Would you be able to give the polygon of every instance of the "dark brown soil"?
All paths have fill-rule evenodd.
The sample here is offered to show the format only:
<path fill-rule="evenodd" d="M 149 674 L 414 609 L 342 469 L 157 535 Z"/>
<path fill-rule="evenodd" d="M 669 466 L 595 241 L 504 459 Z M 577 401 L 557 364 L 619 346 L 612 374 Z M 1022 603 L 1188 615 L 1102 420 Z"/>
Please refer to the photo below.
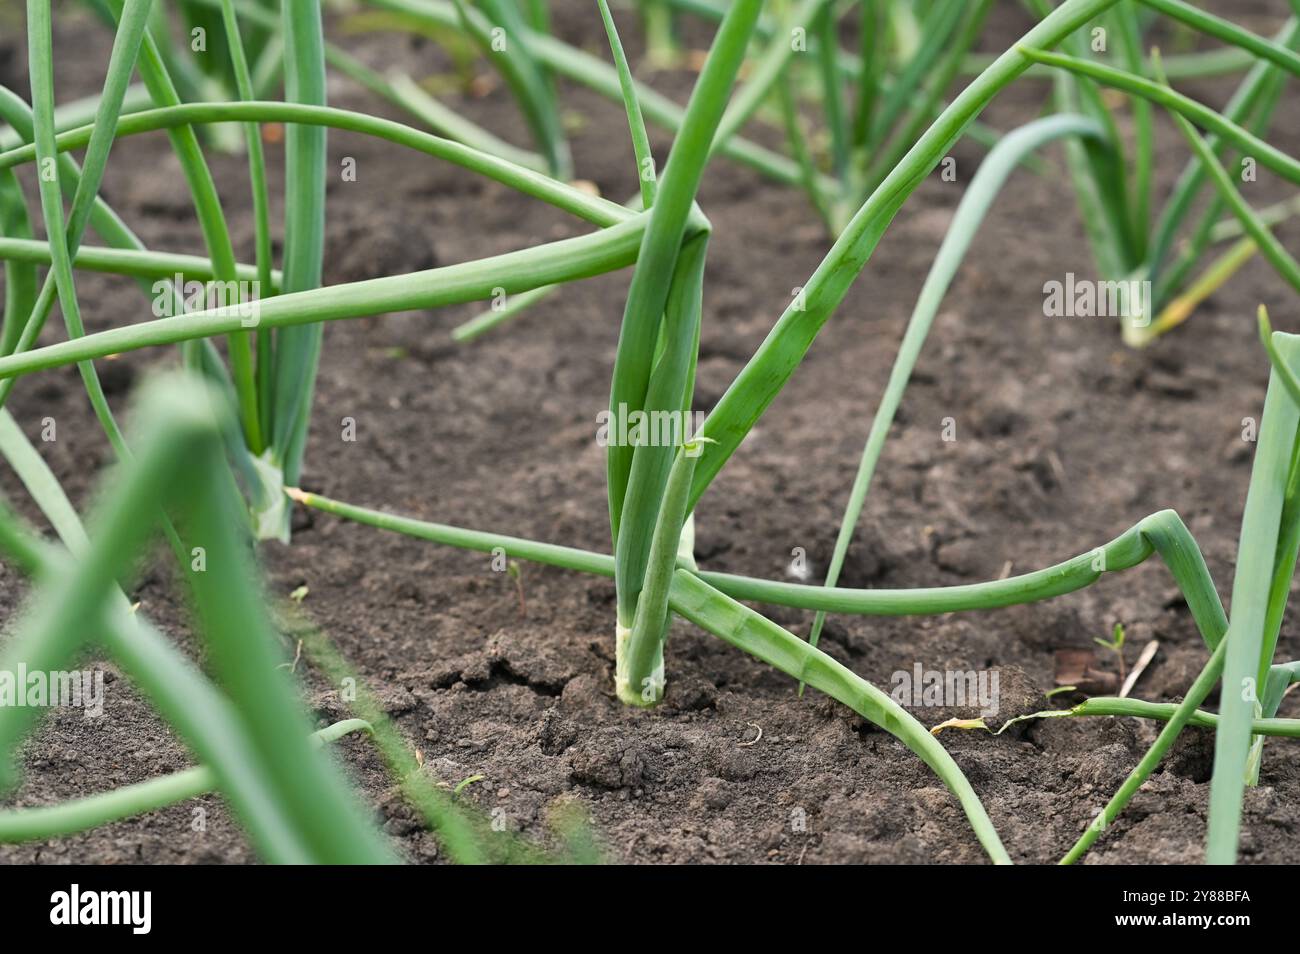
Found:
<path fill-rule="evenodd" d="M 797 699 L 791 679 L 678 622 L 667 651 L 667 702 L 655 711 L 629 711 L 612 698 L 613 583 L 531 565 L 523 567 L 524 615 L 511 579 L 491 571 L 488 558 L 303 513 L 292 545 L 263 551 L 273 595 L 308 586 L 304 607 L 370 681 L 433 775 L 449 784 L 480 774 L 463 796 L 529 835 L 541 834 L 557 801 L 579 800 L 613 859 L 643 862 L 981 862 L 984 857 L 953 797 L 903 745 L 816 692 Z M 1243 419 L 1260 413 L 1268 367 L 1254 334 L 1254 307 L 1267 301 L 1279 328 L 1296 328 L 1295 295 L 1255 260 L 1185 326 L 1141 353 L 1126 349 L 1108 320 L 1043 318 L 1042 283 L 1094 270 L 1064 177 L 1018 172 L 995 207 L 942 309 L 884 455 L 842 582 L 884 588 L 968 583 L 1044 566 L 1104 543 L 1156 509 L 1174 507 L 1191 527 L 1226 598 L 1254 445 L 1242 440 Z M 426 518 L 607 551 L 602 452 L 592 437 L 605 403 L 627 273 L 564 289 L 517 323 L 470 347 L 454 347 L 447 332 L 475 308 L 338 323 L 328 327 L 304 485 L 336 498 Z M 965 144 L 955 151 L 960 183 L 929 179 L 912 198 L 801 369 L 698 508 L 698 557 L 705 568 L 779 578 L 802 546 L 816 580 L 824 571 L 866 432 L 920 284 L 981 151 Z M 1152 638 L 1161 648 L 1134 694 L 1154 701 L 1179 699 L 1207 656 L 1167 572 L 1155 562 L 1056 601 L 994 612 L 902 619 L 831 619 L 821 646 L 879 686 L 900 669 L 998 669 L 1005 713 L 1042 705 L 1058 647 L 1086 647 L 1124 622 L 1132 658 Z M 337 282 L 463 261 L 576 233 L 580 227 L 543 207 L 435 161 L 356 137 L 330 133 L 331 159 L 357 158 L 358 182 L 330 184 L 327 282 Z M 1046 863 L 1060 858 L 1154 738 L 1151 725 L 1123 720 L 1048 720 L 1000 736 L 950 731 L 941 736 L 975 787 L 1016 861 Z M 700 201 L 714 224 L 696 408 L 711 408 L 828 247 L 804 198 L 725 161 L 707 174 Z M 106 718 L 56 711 L 24 748 L 25 780 L 5 805 L 42 805 L 174 771 L 189 763 L 181 743 L 122 678 L 109 682 Z M 71 838 L 0 848 L 5 862 L 247 862 L 255 856 L 216 795 Z M 1093 863 L 1176 863 L 1202 860 L 1211 736 L 1194 729 L 1088 857 Z M 202 246 L 177 166 L 159 135 L 121 141 L 111 162 L 104 193 L 152 248 L 199 252 Z M 111 458 L 72 367 L 21 381 L 10 405 L 31 435 L 52 415 L 59 440 L 38 446 L 81 505 Z M 1255 863 L 1300 861 L 1300 767 L 1283 741 L 1268 744 L 1260 785 L 1247 793 L 1242 854 Z M 567 86 L 579 174 L 620 199 L 636 188 L 621 108 Z M 401 852 L 414 861 L 436 861 L 439 849 L 394 791 L 371 744 L 353 737 L 335 747 Z M 66 8 L 55 39 L 63 98 L 96 90 L 110 39 L 97 24 Z M 145 306 L 130 282 L 81 274 L 78 285 L 93 329 L 141 319 Z M 446 68 L 435 46 L 383 35 L 346 40 L 369 62 L 425 74 Z M 252 258 L 245 165 L 239 156 L 211 157 L 242 256 Z M 184 613 L 160 562 L 135 593 L 147 614 L 192 648 Z M 141 372 L 176 360 L 161 350 L 100 365 L 114 404 L 124 406 Z M 477 120 L 523 142 L 507 91 L 453 101 Z M 1044 87 L 1022 82 L 984 116 L 1002 130 L 1034 116 Z M 588 3 L 557 2 L 559 33 L 597 50 L 602 37 Z M 1230 3 L 1237 21 L 1271 33 L 1287 6 L 1279 0 Z M 303 668 L 306 700 L 323 724 L 346 714 L 333 691 Z M 24 92 L 25 58 L 7 25 L 0 46 L 0 81 Z M 1187 155 L 1174 129 L 1161 125 L 1160 179 L 1167 187 Z M 985 45 L 1006 44 L 1025 28 L 1018 4 L 1004 4 Z M 1294 154 L 1300 145 L 1295 101 L 1279 113 L 1274 141 Z M 11 621 L 27 586 L 5 567 L 0 600 Z M 1192 95 L 1221 104 L 1232 85 L 1215 80 L 1185 86 Z M 330 95 L 339 104 L 373 110 L 375 103 L 339 82 Z M 1257 206 L 1288 193 L 1264 176 L 1248 193 Z M 667 72 L 649 78 L 683 100 L 691 77 Z M 773 608 L 774 620 L 805 634 L 812 614 Z M 1293 613 L 1283 626 L 1283 659 L 1300 651 Z M 341 418 L 357 420 L 357 442 L 340 440 Z M 959 712 L 916 710 L 927 725 Z M 206 809 L 206 832 L 192 831 L 196 804 Z M 1295 250 L 1300 231 L 1288 224 L 1278 235 Z M 955 419 L 957 441 L 940 439 L 945 417 Z M 270 148 L 277 181 L 283 155 Z"/>

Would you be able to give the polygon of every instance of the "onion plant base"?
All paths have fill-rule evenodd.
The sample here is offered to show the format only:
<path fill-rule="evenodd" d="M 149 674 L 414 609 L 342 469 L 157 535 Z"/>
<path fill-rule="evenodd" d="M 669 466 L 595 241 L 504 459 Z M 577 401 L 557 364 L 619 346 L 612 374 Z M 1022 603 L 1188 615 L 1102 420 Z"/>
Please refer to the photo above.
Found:
<path fill-rule="evenodd" d="M 661 700 L 665 683 L 662 643 L 651 666 L 649 675 L 636 679 L 630 674 L 632 666 L 629 647 L 633 628 L 616 623 L 615 646 L 615 695 L 624 704 L 639 707 L 652 707 Z"/>

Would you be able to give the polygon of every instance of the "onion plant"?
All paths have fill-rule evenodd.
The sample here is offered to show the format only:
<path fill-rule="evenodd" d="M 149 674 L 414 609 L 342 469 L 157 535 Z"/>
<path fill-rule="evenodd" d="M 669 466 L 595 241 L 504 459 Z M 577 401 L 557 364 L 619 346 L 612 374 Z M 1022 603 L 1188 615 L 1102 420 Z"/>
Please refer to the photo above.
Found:
<path fill-rule="evenodd" d="M 160 317 L 151 327 L 198 328 L 189 321 L 215 320 L 225 326 L 229 372 L 206 337 L 183 333 L 180 338 L 187 363 L 221 383 L 238 409 L 243 439 L 230 441 L 231 461 L 246 490 L 258 536 L 288 538 L 288 517 L 280 487 L 299 482 L 322 334 L 319 314 L 288 315 L 298 294 L 316 291 L 321 279 L 324 220 L 325 130 L 331 126 L 375 135 L 485 174 L 605 227 L 628 221 L 632 214 L 513 162 L 402 125 L 324 107 L 325 53 L 317 4 L 288 4 L 277 34 L 286 45 L 286 102 L 181 103 L 150 26 L 150 0 L 106 0 L 120 27 L 93 125 L 55 133 L 48 0 L 33 0 L 28 11 L 34 102 L 30 107 L 12 92 L 0 88 L 0 113 L 20 143 L 6 151 L 5 172 L 0 174 L 0 215 L 7 275 L 2 353 L 17 358 L 29 353 L 56 299 L 61 303 L 73 345 L 82 333 L 72 268 L 99 268 L 137 276 L 158 309 L 161 281 L 168 315 L 187 311 L 186 323 Z M 150 253 L 96 193 L 115 137 L 165 129 L 181 162 L 208 249 L 207 263 Z M 256 239 L 254 271 L 236 262 L 225 216 L 194 129 L 197 124 L 235 124 L 246 127 Z M 581 255 L 582 244 L 560 243 L 550 249 L 437 272 L 512 290 L 520 280 L 528 282 L 531 259 L 551 281 L 564 281 L 627 264 L 635 253 L 634 237 L 621 231 L 593 242 L 591 255 Z M 283 269 L 273 269 L 265 164 L 257 128 L 263 122 L 286 123 L 286 182 Z M 324 290 L 324 300 L 352 294 L 377 306 L 375 312 L 430 306 L 466 293 L 423 276 L 398 276 L 362 290 Z M 168 281 L 175 274 L 231 289 L 257 283 L 257 300 L 195 310 Z M 66 241 L 35 243 L 23 195 L 10 169 L 19 162 L 34 162 L 56 174 L 38 176 L 47 232 Z M 240 95 L 249 97 L 254 89 L 232 0 L 222 0 L 220 11 Z M 89 362 L 81 366 L 93 407 L 119 454 L 128 454 Z M 130 75 L 138 68 L 156 108 L 121 113 Z M 111 247 L 80 249 L 81 234 L 90 225 Z M 85 146 L 89 151 L 80 170 L 66 152 Z M 49 263 L 50 275 L 37 292 L 37 264 Z M 73 198 L 64 227 L 59 190 Z M 522 266 L 520 278 L 502 280 L 501 271 Z M 9 395 L 13 380 L 0 383 L 0 403 Z M 404 299 L 386 298 L 384 288 Z"/>
<path fill-rule="evenodd" d="M 1099 270 L 1106 281 L 1151 282 L 1151 314 L 1134 314 L 1124 325 L 1125 339 L 1142 345 L 1182 321 L 1253 254 L 1257 245 L 1221 219 L 1228 208 L 1213 195 L 1182 242 L 1177 239 L 1208 183 L 1198 163 L 1192 159 L 1157 217 L 1153 212 L 1153 132 L 1150 107 L 1138 94 L 1132 98 L 1135 136 L 1131 150 L 1123 143 L 1115 111 L 1097 88 L 1127 70 L 1151 76 L 1151 62 L 1140 46 L 1156 20 L 1163 18 L 1231 45 L 1231 68 L 1249 70 L 1223 116 L 1246 127 L 1257 139 L 1267 133 L 1287 73 L 1295 72 L 1298 27 L 1291 20 L 1274 39 L 1263 38 L 1179 0 L 1123 0 L 1099 21 L 1114 39 L 1114 51 L 1076 35 L 1067 41 L 1077 76 L 1057 79 L 1053 97 L 1056 111 L 1081 113 L 1102 124 L 1108 135 L 1089 144 L 1070 142 L 1066 147 L 1070 171 Z M 756 31 L 767 45 L 755 55 L 745 95 L 736 98 L 714 146 L 722 149 L 769 96 L 778 99 L 796 176 L 834 235 L 897 162 L 943 104 L 942 97 L 978 38 L 988 4 L 936 2 L 927 6 L 868 2 L 838 5 L 828 0 L 778 4 Z M 1177 59 L 1176 76 L 1197 77 L 1224 71 L 1208 54 L 1194 54 Z M 834 24 L 852 9 L 858 19 L 859 54 L 843 50 Z M 824 104 L 820 146 L 804 127 L 799 106 L 812 101 Z M 465 340 L 505 320 L 531 302 L 513 302 L 509 314 L 487 315 L 457 332 Z M 719 20 L 727 4 L 673 0 L 668 7 Z M 1262 212 L 1266 221 L 1276 221 L 1297 211 L 1290 201 Z M 973 121 L 967 135 L 991 146 L 997 135 Z M 791 169 L 764 161 L 755 167 L 789 181 Z M 1030 10 L 1042 16 L 1053 7 L 1046 0 L 1026 0 Z M 1212 142 L 1221 155 L 1234 143 L 1216 138 Z M 1236 239 L 1226 250 L 1213 251 L 1227 236 Z M 1039 69 L 1065 61 L 1036 62 Z M 613 83 L 607 80 L 603 90 L 613 96 Z"/>
<path fill-rule="evenodd" d="M 1076 142 L 1067 147 L 1070 172 L 1098 270 L 1105 280 L 1148 283 L 1150 303 L 1124 318 L 1124 338 L 1133 345 L 1142 345 L 1185 320 L 1199 303 L 1224 283 L 1257 249 L 1254 235 L 1242 237 L 1226 250 L 1213 255 L 1213 245 L 1223 236 L 1220 220 L 1231 206 L 1215 189 L 1198 205 L 1211 181 L 1205 166 L 1195 155 L 1188 162 L 1162 208 L 1155 209 L 1153 104 L 1175 109 L 1212 134 L 1207 143 L 1217 158 L 1228 164 L 1260 165 L 1291 183 L 1297 183 L 1295 163 L 1264 139 L 1287 80 L 1300 72 L 1300 21 L 1293 15 L 1273 38 L 1262 37 L 1180 0 L 1124 0 L 1111 9 L 1103 27 L 1118 45 L 1117 64 L 1097 60 L 1085 38 L 1075 37 L 1063 44 L 1063 52 L 1025 49 L 1035 63 L 1054 68 L 1056 108 L 1079 111 L 1105 125 L 1107 139 L 1090 148 Z M 1143 55 L 1138 12 L 1145 8 L 1238 49 L 1253 58 L 1250 67 L 1222 112 L 1215 111 L 1155 81 L 1157 64 Z M 1120 134 L 1117 117 L 1102 87 L 1123 93 L 1132 109 L 1133 131 L 1131 147 Z M 1289 202 L 1266 212 L 1266 218 L 1277 219 L 1294 213 Z M 1042 15 L 1052 7 L 1046 0 L 1031 0 L 1032 7 Z"/>
<path fill-rule="evenodd" d="M 1222 681 L 1207 854 L 1213 862 L 1235 859 L 1243 787 L 1257 774 L 1263 735 L 1295 735 L 1293 724 L 1276 718 L 1277 705 L 1300 666 L 1273 660 L 1300 537 L 1293 501 L 1300 482 L 1300 338 L 1263 331 L 1273 371 L 1246 509 L 1229 622 L 1195 540 L 1172 510 L 1153 513 L 1113 540 L 1043 570 L 979 584 L 903 590 L 862 590 L 755 579 L 701 569 L 692 554 L 693 517 L 712 482 L 787 382 L 881 241 L 894 215 L 996 95 L 1038 63 L 1113 85 L 1173 111 L 1207 179 L 1247 233 L 1289 278 L 1295 263 L 1269 238 L 1267 221 L 1240 198 L 1216 151 L 1220 144 L 1248 150 L 1265 167 L 1291 179 L 1300 165 L 1241 124 L 1171 91 L 1163 81 L 1053 53 L 1099 17 L 1134 18 L 1128 0 L 1064 0 L 974 78 L 902 152 L 840 228 L 834 245 L 689 441 L 608 446 L 606 469 L 612 555 L 406 518 L 285 487 L 288 499 L 344 518 L 464 549 L 490 551 L 614 578 L 614 690 L 629 705 L 654 706 L 665 692 L 664 645 L 673 619 L 678 616 L 845 704 L 901 741 L 933 770 L 955 796 L 991 861 L 1011 861 L 975 790 L 937 738 L 885 692 L 741 601 L 836 613 L 906 616 L 989 609 L 1034 602 L 1077 590 L 1158 555 L 1167 566 L 1207 647 L 1209 662 L 1176 708 L 1127 712 L 1165 722 L 1156 742 L 1100 816 L 1109 824 L 1187 724 L 1207 721 L 1199 706 Z M 21 267 L 49 260 L 54 276 L 40 294 L 76 302 L 71 277 L 78 264 L 142 274 L 176 260 L 132 245 L 120 231 L 112 249 L 79 248 L 80 229 L 100 205 L 93 199 L 113 139 L 162 129 L 179 136 L 197 124 L 283 122 L 298 130 L 294 150 L 309 170 L 290 195 L 282 292 L 260 305 L 255 383 L 261 383 L 263 336 L 274 332 L 274 382 L 269 434 L 286 434 L 281 453 L 298 454 L 322 322 L 520 294 L 633 265 L 611 378 L 610 416 L 676 414 L 692 406 L 711 225 L 694 200 L 707 163 L 764 97 L 762 82 L 782 72 L 776 52 L 732 92 L 760 23 L 761 0 L 728 3 L 660 176 L 642 183 L 639 212 L 594 196 L 505 158 L 385 120 L 322 105 L 324 51 L 318 14 L 284 24 L 288 102 L 162 103 L 154 109 L 119 115 L 125 85 L 116 64 L 130 62 L 133 35 L 150 49 L 139 1 L 123 7 L 111 75 L 95 124 L 56 133 L 47 58 L 33 65 L 34 141 L 0 152 L 0 175 L 27 161 L 67 166 L 69 149 L 88 148 L 67 230 L 59 219 L 57 187 L 43 186 L 43 208 L 53 239 L 45 244 L 18 233 L 5 244 Z M 589 234 L 468 263 L 320 288 L 323 202 L 316 171 L 327 126 L 370 135 L 456 163 L 559 207 L 597 226 Z M 837 568 L 860 510 L 879 450 L 935 311 L 979 221 L 1011 169 L 1044 143 L 1065 139 L 1089 176 L 1118 175 L 1113 117 L 1096 109 L 1096 90 L 1072 79 L 1080 107 L 1030 124 L 1000 142 L 973 183 L 921 295 L 868 443 L 837 547 Z M 231 522 L 157 491 L 168 475 L 188 473 L 151 441 L 138 448 L 119 505 L 109 505 L 86 556 L 12 650 L 56 663 L 75 649 L 75 632 L 109 599 L 117 551 L 130 551 L 162 500 L 176 505 L 179 547 L 193 536 L 230 552 Z M 0 357 L 0 381 L 61 366 L 158 345 L 182 344 L 195 367 L 212 372 L 207 338 L 240 334 L 239 317 L 219 308 L 127 325 L 40 347 L 29 341 Z M 162 402 L 182 409 L 157 429 L 211 465 L 223 430 L 189 398 Z M 602 7 L 638 168 L 647 157 L 646 103 L 621 50 L 609 11 Z M 194 582 L 198 607 L 227 650 L 236 645 L 210 583 Z M 237 362 L 231 384 L 204 391 L 203 408 L 243 412 Z M 1096 212 L 1135 241 L 1135 212 L 1122 202 Z M 279 703 L 262 700 L 237 713 L 244 720 L 288 721 Z M 25 538 L 11 532 L 8 551 L 34 570 L 45 566 Z M 237 687 L 283 695 L 231 663 L 225 674 Z M 267 626 L 244 602 L 230 612 L 261 642 Z M 327 850 L 372 850 L 370 835 L 354 829 Z M 230 496 L 220 466 L 204 470 L 203 494 Z M 48 46 L 48 8 L 33 0 L 37 51 Z M 0 753 L 9 752 L 25 725 L 0 719 Z M 306 731 L 277 735 L 305 767 Z M 1065 861 L 1075 860 L 1095 841 L 1104 826 L 1091 823 Z M 278 774 L 285 806 L 302 805 L 282 766 Z M 212 274 L 239 273 L 239 264 L 210 252 Z M 347 807 L 338 799 L 309 816 L 310 826 Z M 432 16 L 433 0 L 401 0 L 408 10 Z M 1285 43 L 1271 43 L 1264 73 L 1279 65 Z M 286 480 L 297 473 L 284 456 L 270 457 Z M 161 71 L 141 71 L 156 100 Z M 233 442 L 248 447 L 249 417 Z M 871 108 L 892 112 L 887 95 Z M 225 574 L 244 573 L 233 558 Z"/>
<path fill-rule="evenodd" d="M 1071 175 L 1099 269 L 1105 279 L 1152 281 L 1155 315 L 1139 315 L 1125 326 L 1126 340 L 1141 345 L 1181 321 L 1248 258 L 1255 245 L 1247 236 L 1206 263 L 1214 244 L 1222 240 L 1225 205 L 1213 196 L 1182 243 L 1175 242 L 1208 183 L 1199 163 L 1192 158 L 1160 214 L 1153 220 L 1153 132 L 1150 107 L 1119 73 L 1151 77 L 1151 60 L 1143 54 L 1142 41 L 1157 19 L 1167 19 L 1230 45 L 1227 50 L 1181 57 L 1170 73 L 1176 77 L 1201 77 L 1229 70 L 1248 70 L 1223 116 L 1260 137 L 1266 135 L 1287 74 L 1296 72 L 1299 28 L 1290 20 L 1274 38 L 1263 38 L 1180 0 L 1122 0 L 1100 19 L 1101 42 L 1076 34 L 1064 43 L 1073 60 L 1043 59 L 1035 67 L 1066 66 L 1074 75 L 1057 79 L 1053 100 L 1057 112 L 1079 112 L 1103 124 L 1109 136 L 1090 145 L 1067 145 Z M 812 165 L 817 153 L 778 71 L 762 77 L 783 95 L 782 116 L 793 156 L 803 165 L 801 182 L 834 234 L 894 165 L 935 113 L 947 87 L 968 61 L 988 5 L 938 2 L 923 6 L 866 2 L 838 5 L 828 2 L 785 6 L 784 20 L 774 16 L 766 32 L 776 37 L 806 38 L 808 56 L 793 56 L 776 42 L 764 62 L 813 75 L 812 97 L 822 104 L 827 172 Z M 1113 107 L 1098 92 L 1098 83 L 1132 93 L 1134 135 L 1131 150 L 1125 146 Z M 861 49 L 856 55 L 842 49 L 831 24 L 854 9 Z M 673 0 L 674 7 L 717 18 L 727 5 L 706 0 Z M 1029 9 L 1041 18 L 1054 7 L 1048 0 L 1025 0 Z M 969 134 L 988 143 L 991 134 L 973 124 Z M 1222 156 L 1235 143 L 1215 138 L 1212 143 Z M 1271 210 L 1273 218 L 1294 214 L 1288 203 Z"/>
<path fill-rule="evenodd" d="M 1004 137 L 988 156 L 967 188 L 921 291 L 871 427 L 828 566 L 826 586 L 834 586 L 839 577 L 885 441 L 934 318 L 984 216 L 1016 164 L 1050 142 L 1063 139 L 1072 162 L 1083 165 L 1087 156 L 1110 151 L 1110 162 L 1116 160 L 1119 138 L 1099 96 L 1093 98 L 1094 108 L 1074 113 L 1066 111 L 1035 121 Z M 1196 184 L 1213 177 L 1218 198 L 1202 221 L 1210 226 L 1223 209 L 1231 209 L 1240 222 L 1240 232 L 1246 236 L 1237 244 L 1252 253 L 1257 246 L 1292 287 L 1300 288 L 1300 271 L 1269 231 L 1268 213 L 1257 214 L 1246 204 L 1220 164 L 1210 143 L 1202 141 L 1184 125 L 1197 164 L 1184 172 L 1170 208 L 1188 211 Z M 1184 112 L 1225 138 L 1263 156 L 1261 163 L 1289 178 L 1295 175 L 1295 160 L 1232 123 L 1230 119 L 1173 93 L 1166 85 L 1135 86 L 1169 107 L 1180 125 Z M 1269 58 L 1256 67 L 1255 77 L 1268 76 L 1268 61 L 1287 60 L 1286 50 L 1232 27 L 1216 25 L 1214 36 L 1236 36 L 1244 50 L 1269 49 Z M 1150 128 L 1152 119 L 1148 112 L 1140 112 L 1138 140 L 1141 146 L 1139 191 L 1150 190 Z M 1136 343 L 1170 325 L 1167 316 L 1146 330 L 1142 315 L 1132 315 L 1125 325 L 1125 336 Z M 1121 71 L 1026 48 L 1025 53 L 1040 62 L 1067 63 L 1112 77 Z M 1184 314 L 1190 297 L 1207 295 L 1226 276 L 1222 267 L 1212 270 L 1213 282 L 1201 282 L 1169 308 Z M 810 631 L 810 642 L 817 643 L 826 615 L 818 612 Z M 1121 21 L 1132 43 L 1137 18 L 1131 9 Z M 1164 228 L 1176 229 L 1177 210 L 1166 215 Z M 1297 30 L 1294 18 L 1283 32 L 1293 39 Z M 1109 184 L 1124 195 L 1123 178 Z M 1157 53 L 1152 67 L 1164 73 Z M 1207 228 L 1200 247 L 1214 236 Z M 1146 212 L 1139 206 L 1136 218 L 1145 220 Z M 1093 182 L 1085 176 L 1076 181 L 1088 186 Z"/>
<path fill-rule="evenodd" d="M 842 6 L 828 0 L 793 9 L 784 28 L 787 48 L 804 36 L 808 55 L 789 57 L 791 77 L 782 77 L 783 123 L 791 152 L 805 162 L 804 188 L 833 235 L 840 233 L 848 219 L 884 179 L 935 116 L 967 53 L 974 47 L 992 4 L 984 0 L 956 4 L 945 0 L 916 4 L 899 4 L 871 1 Z M 790 89 L 810 86 L 822 108 L 820 132 L 825 148 L 814 149 Z M 839 40 L 838 18 L 849 9 L 856 13 L 859 50 L 856 56 L 847 55 Z M 807 161 L 821 152 L 829 183 Z"/>

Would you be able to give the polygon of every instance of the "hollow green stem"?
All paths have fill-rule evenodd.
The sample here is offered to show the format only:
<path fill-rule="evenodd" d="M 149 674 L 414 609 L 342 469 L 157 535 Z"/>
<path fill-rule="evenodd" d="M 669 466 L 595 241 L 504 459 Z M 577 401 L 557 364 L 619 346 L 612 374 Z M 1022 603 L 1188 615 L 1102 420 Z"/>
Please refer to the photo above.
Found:
<path fill-rule="evenodd" d="M 374 136 L 453 163 L 553 205 L 584 220 L 603 226 L 622 221 L 635 214 L 616 203 L 591 195 L 535 171 L 453 141 L 390 120 L 332 107 L 270 101 L 215 103 L 192 103 L 149 110 L 123 116 L 116 129 L 118 137 L 211 122 L 280 122 L 288 124 L 313 124 Z M 93 127 L 80 127 L 57 135 L 55 141 L 59 152 L 85 147 Z M 19 146 L 0 154 L 0 170 L 34 160 L 33 146 Z"/>
<path fill-rule="evenodd" d="M 74 269 L 148 279 L 172 278 L 179 273 L 184 280 L 210 281 L 216 276 L 211 261 L 207 257 L 140 249 L 82 245 L 71 261 Z M 52 255 L 49 243 L 43 240 L 0 236 L 0 260 L 49 265 Z M 240 281 L 256 281 L 261 273 L 258 265 L 238 264 L 236 274 Z M 272 271 L 266 287 L 279 288 L 280 272 Z"/>
<path fill-rule="evenodd" d="M 468 263 L 277 296 L 257 304 L 259 328 L 273 328 L 427 308 L 490 298 L 498 287 L 511 294 L 549 284 L 577 280 L 623 267 L 635 260 L 645 222 L 638 219 L 589 235 Z M 137 349 L 199 339 L 239 329 L 247 319 L 241 308 L 217 308 L 191 313 L 182 321 L 165 318 L 112 329 L 0 359 L 0 379 Z"/>
<path fill-rule="evenodd" d="M 616 693 L 626 705 L 652 706 L 661 700 L 665 682 L 663 649 L 670 620 L 668 604 L 686 512 L 686 504 L 695 462 L 704 445 L 687 443 L 676 455 L 665 489 L 648 557 L 645 580 L 637 601 L 634 622 L 625 639 L 621 628 L 616 645 Z"/>
<path fill-rule="evenodd" d="M 1071 716 L 1088 717 L 1094 716 L 1147 718 L 1167 722 L 1171 721 L 1178 713 L 1182 703 L 1156 703 L 1126 698 L 1094 697 L 1068 711 Z M 1263 718 L 1252 720 L 1252 732 L 1261 735 L 1292 738 L 1300 738 L 1300 720 L 1293 719 Z M 1215 713 L 1197 709 L 1191 715 L 1185 724 L 1203 728 L 1216 728 L 1220 717 Z"/>
<path fill-rule="evenodd" d="M 1086 76 L 1102 84 L 1142 97 L 1181 115 L 1203 129 L 1210 131 L 1232 143 L 1289 182 L 1300 185 L 1300 162 L 1212 109 L 1162 84 L 1119 70 L 1083 59 L 1049 52 L 1026 45 L 1019 47 L 1025 55 L 1033 60 Z"/>
<path fill-rule="evenodd" d="M 1042 600 L 1078 590 L 1096 582 L 1104 573 L 1132 568 L 1156 552 L 1166 562 L 1208 647 L 1217 646 L 1228 624 L 1221 603 L 1194 539 L 1173 510 L 1155 513 L 1107 544 L 1065 562 L 1035 572 L 979 584 L 896 590 L 832 588 L 767 580 L 701 570 L 698 577 L 733 598 L 774 605 L 869 616 L 905 616 L 994 609 Z M 500 546 L 508 556 L 606 577 L 614 576 L 614 557 L 591 551 L 413 519 L 358 506 L 293 489 L 290 496 L 304 505 L 359 523 L 445 545 L 488 553 Z"/>
<path fill-rule="evenodd" d="M 1143 4 L 1172 18 L 1187 24 L 1196 30 L 1241 48 L 1253 56 L 1272 62 L 1296 76 L 1300 76 L 1300 55 L 1280 44 L 1246 30 L 1229 21 L 1179 0 L 1138 0 Z"/>
<path fill-rule="evenodd" d="M 192 768 L 140 783 L 122 786 L 111 791 L 50 806 L 0 811 L 0 843 L 47 839 L 86 830 L 164 807 L 212 792 L 218 788 L 218 776 L 207 765 Z M 314 733 L 313 738 L 317 743 L 329 743 L 354 732 L 371 730 L 369 724 L 358 718 L 338 722 Z"/>

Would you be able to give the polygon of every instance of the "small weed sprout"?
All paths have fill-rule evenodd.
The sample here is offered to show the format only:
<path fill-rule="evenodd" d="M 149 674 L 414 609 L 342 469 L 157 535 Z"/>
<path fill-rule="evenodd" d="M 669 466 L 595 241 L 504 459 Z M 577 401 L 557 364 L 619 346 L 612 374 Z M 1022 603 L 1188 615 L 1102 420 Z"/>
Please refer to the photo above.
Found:
<path fill-rule="evenodd" d="M 1100 637 L 1094 637 L 1094 642 L 1113 653 L 1116 659 L 1120 684 L 1126 681 L 1126 672 L 1123 651 L 1125 636 L 1125 630 L 1122 623 L 1114 623 L 1111 639 L 1107 640 Z"/>

